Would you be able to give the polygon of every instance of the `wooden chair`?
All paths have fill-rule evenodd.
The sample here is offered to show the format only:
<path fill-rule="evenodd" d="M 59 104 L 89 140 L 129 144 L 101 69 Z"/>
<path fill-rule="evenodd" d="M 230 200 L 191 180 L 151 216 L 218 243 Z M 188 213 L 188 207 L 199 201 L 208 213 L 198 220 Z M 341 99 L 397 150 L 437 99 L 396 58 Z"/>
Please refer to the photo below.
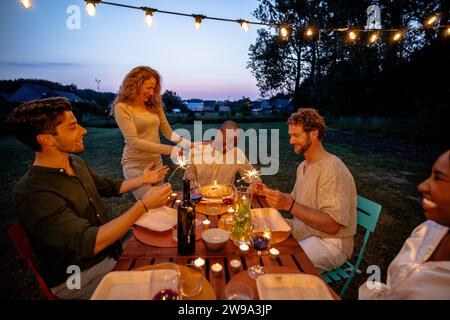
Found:
<path fill-rule="evenodd" d="M 20 224 L 14 224 L 8 231 L 9 236 L 17 251 L 22 259 L 26 262 L 33 272 L 41 288 L 43 293 L 48 300 L 58 300 L 59 298 L 53 294 L 38 271 L 37 265 L 34 260 L 34 256 L 33 251 L 28 239 L 24 230 Z"/>

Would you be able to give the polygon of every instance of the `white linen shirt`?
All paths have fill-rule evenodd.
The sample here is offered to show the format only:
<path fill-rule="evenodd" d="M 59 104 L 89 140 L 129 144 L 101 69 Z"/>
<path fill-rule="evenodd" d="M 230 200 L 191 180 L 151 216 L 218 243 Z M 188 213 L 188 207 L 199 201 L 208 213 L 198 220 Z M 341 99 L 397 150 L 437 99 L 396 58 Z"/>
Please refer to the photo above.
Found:
<path fill-rule="evenodd" d="M 359 291 L 359 299 L 366 300 L 370 300 L 387 299 L 391 300 L 412 299 L 450 299 L 450 261 L 427 261 L 431 256 L 443 238 L 448 232 L 449 228 L 439 224 L 431 220 L 427 220 L 416 228 L 405 242 L 400 252 L 391 263 L 388 269 L 387 280 L 387 284 L 378 283 L 378 288 L 369 289 L 370 285 L 374 286 L 376 284 L 367 282 L 360 286 Z"/>

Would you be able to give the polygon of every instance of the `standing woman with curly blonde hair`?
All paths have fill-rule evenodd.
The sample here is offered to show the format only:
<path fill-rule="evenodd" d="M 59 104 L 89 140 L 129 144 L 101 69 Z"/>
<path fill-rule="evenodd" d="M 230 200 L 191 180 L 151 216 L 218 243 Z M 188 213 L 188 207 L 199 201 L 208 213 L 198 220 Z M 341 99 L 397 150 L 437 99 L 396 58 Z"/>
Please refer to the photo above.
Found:
<path fill-rule="evenodd" d="M 166 138 L 176 144 L 180 143 L 190 146 L 191 143 L 173 132 L 166 118 L 160 93 L 161 89 L 161 78 L 158 72 L 149 67 L 144 66 L 140 66 L 133 69 L 125 76 L 114 103 L 113 109 L 116 121 L 125 139 L 125 144 L 121 162 L 125 179 L 143 176 L 144 169 L 151 163 L 155 164 L 153 168 L 165 171 L 169 169 L 162 164 L 161 155 L 170 155 L 175 152 L 177 152 L 176 147 L 171 145 L 161 144 L 159 134 L 160 130 Z M 153 185 L 145 185 L 133 191 L 134 196 L 138 201 Z"/>

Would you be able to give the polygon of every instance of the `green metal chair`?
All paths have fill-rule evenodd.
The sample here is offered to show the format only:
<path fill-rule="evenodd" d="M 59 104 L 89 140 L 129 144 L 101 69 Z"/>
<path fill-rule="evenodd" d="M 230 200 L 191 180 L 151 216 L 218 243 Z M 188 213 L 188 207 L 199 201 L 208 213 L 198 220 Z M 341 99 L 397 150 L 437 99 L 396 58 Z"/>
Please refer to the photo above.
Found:
<path fill-rule="evenodd" d="M 357 259 L 354 265 L 348 260 L 339 267 L 333 270 L 323 272 L 322 275 L 328 283 L 347 279 L 339 294 L 342 297 L 347 289 L 353 278 L 357 272 L 363 256 L 364 251 L 370 235 L 374 230 L 377 224 L 382 207 L 382 206 L 361 196 L 357 196 L 357 223 L 366 229 L 363 242 Z"/>

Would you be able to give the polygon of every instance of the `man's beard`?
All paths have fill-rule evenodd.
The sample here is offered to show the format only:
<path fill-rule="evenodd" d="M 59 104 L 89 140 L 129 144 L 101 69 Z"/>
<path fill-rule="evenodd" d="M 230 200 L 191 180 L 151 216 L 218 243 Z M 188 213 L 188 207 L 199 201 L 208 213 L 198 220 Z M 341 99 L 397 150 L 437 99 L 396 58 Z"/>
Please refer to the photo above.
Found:
<path fill-rule="evenodd" d="M 302 155 L 306 152 L 308 151 L 312 144 L 312 142 L 310 138 L 308 136 L 307 139 L 306 144 L 303 144 L 300 149 L 297 153 L 297 154 Z"/>

